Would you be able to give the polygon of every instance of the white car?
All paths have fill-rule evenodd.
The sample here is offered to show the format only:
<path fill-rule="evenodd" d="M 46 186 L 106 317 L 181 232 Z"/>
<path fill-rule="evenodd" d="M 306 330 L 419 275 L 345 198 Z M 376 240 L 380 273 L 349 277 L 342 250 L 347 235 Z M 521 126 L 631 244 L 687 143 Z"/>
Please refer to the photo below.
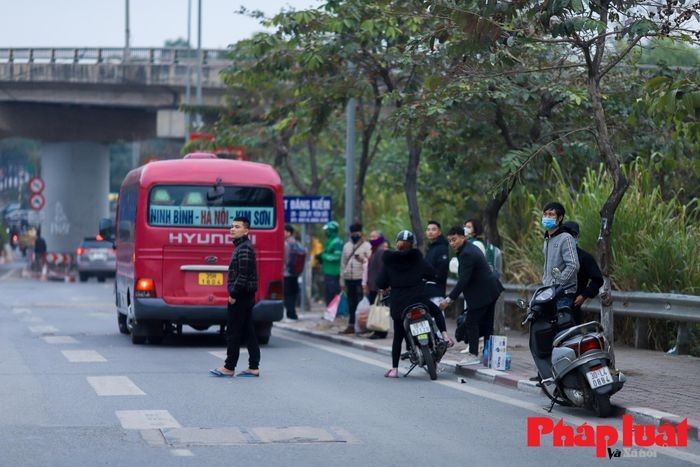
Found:
<path fill-rule="evenodd" d="M 104 282 L 107 277 L 114 277 L 116 270 L 116 256 L 113 242 L 104 240 L 100 237 L 89 237 L 84 239 L 76 250 L 77 266 L 80 281 L 85 282 L 92 276 L 96 276 L 99 282 Z"/>

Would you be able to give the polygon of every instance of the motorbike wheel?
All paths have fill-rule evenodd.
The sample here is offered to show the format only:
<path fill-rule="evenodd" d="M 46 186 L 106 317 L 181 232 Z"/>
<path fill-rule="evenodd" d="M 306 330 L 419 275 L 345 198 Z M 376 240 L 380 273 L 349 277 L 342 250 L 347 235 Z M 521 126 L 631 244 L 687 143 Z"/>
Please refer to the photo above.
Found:
<path fill-rule="evenodd" d="M 600 418 L 605 418 L 611 415 L 612 411 L 612 406 L 610 402 L 610 394 L 598 394 L 591 390 L 593 393 L 591 396 L 592 407 L 596 414 Z"/>
<path fill-rule="evenodd" d="M 428 347 L 422 345 L 421 350 L 422 354 L 424 363 L 431 380 L 437 380 L 437 369 L 436 364 L 431 351 Z"/>

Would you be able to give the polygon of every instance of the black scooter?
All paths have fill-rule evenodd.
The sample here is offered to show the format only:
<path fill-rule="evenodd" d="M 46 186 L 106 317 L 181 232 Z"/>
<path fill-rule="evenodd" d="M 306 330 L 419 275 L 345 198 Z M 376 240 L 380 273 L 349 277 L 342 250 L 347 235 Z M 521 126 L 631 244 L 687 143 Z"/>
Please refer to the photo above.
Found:
<path fill-rule="evenodd" d="M 574 322 L 572 309 L 565 308 L 557 311 L 556 302 L 565 292 L 560 286 L 540 286 L 533 294 L 528 305 L 523 299 L 518 299 L 518 305 L 529 312 L 523 324 L 530 323 L 530 334 L 529 347 L 538 371 L 540 387 L 551 401 L 549 413 L 555 404 L 587 408 L 592 410 L 600 417 L 608 417 L 612 411 L 610 397 L 622 388 L 626 379 L 624 374 L 616 369 L 612 348 L 604 335 L 602 326 L 597 322 L 593 321 L 577 326 Z"/>

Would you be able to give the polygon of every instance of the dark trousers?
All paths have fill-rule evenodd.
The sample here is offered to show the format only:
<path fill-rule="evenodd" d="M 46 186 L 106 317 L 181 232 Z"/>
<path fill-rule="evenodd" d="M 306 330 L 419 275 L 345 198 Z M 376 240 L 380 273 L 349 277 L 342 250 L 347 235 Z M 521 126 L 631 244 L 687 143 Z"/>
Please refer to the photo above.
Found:
<path fill-rule="evenodd" d="M 330 303 L 336 295 L 340 293 L 340 289 L 339 276 L 332 276 L 324 275 L 324 297 L 326 305 Z"/>
<path fill-rule="evenodd" d="M 363 294 L 362 289 L 362 282 L 360 278 L 356 280 L 344 280 L 345 284 L 348 304 L 349 318 L 348 325 L 354 325 L 355 321 L 355 314 L 357 306 L 362 298 Z"/>
<path fill-rule="evenodd" d="M 486 311 L 483 315 L 481 320 L 479 324 L 479 335 L 484 337 L 484 343 L 488 342 L 491 335 L 493 335 L 494 330 L 494 326 L 495 310 L 496 300 L 492 304 L 486 307 Z"/>
<path fill-rule="evenodd" d="M 394 330 L 392 346 L 392 368 L 398 368 L 399 360 L 400 359 L 402 343 L 407 338 L 403 324 L 403 319 L 393 319 L 393 328 Z M 407 340 L 407 346 L 409 345 Z"/>
<path fill-rule="evenodd" d="M 297 319 L 297 314 L 295 308 L 299 291 L 298 276 L 284 276 L 284 304 L 286 311 L 287 318 L 292 319 Z"/>
<path fill-rule="evenodd" d="M 491 305 L 479 308 L 469 308 L 467 314 L 464 324 L 467 340 L 469 347 L 469 352 L 474 355 L 478 355 L 480 331 L 480 324 L 485 315 L 487 314 Z"/>
<path fill-rule="evenodd" d="M 240 354 L 240 346 L 242 342 L 245 342 L 249 355 L 249 369 L 258 369 L 260 360 L 260 350 L 252 318 L 252 310 L 255 303 L 255 299 L 254 294 L 242 296 L 237 298 L 234 305 L 228 304 L 227 325 L 226 333 L 227 339 L 227 356 L 224 367 L 232 371 L 235 370 Z"/>
<path fill-rule="evenodd" d="M 373 305 L 378 294 L 378 290 L 370 290 L 368 294 L 368 300 L 370 303 L 370 305 Z M 374 335 L 380 338 L 386 338 L 388 334 L 388 332 L 377 331 L 373 331 Z"/>

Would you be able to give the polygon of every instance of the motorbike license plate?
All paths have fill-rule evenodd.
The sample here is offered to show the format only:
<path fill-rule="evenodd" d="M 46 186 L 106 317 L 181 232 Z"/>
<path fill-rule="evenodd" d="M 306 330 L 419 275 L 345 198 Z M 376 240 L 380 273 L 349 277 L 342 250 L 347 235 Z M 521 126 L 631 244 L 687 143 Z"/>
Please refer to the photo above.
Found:
<path fill-rule="evenodd" d="M 591 371 L 586 373 L 586 376 L 591 387 L 593 389 L 613 383 L 613 379 L 610 372 L 609 368 L 605 366 L 599 369 Z"/>
<path fill-rule="evenodd" d="M 423 334 L 430 333 L 430 326 L 426 320 L 425 320 L 414 323 L 411 323 L 410 325 L 411 335 L 416 336 Z"/>
<path fill-rule="evenodd" d="M 219 286 L 223 285 L 223 273 L 208 273 L 200 272 L 198 275 L 198 284 L 202 286 Z"/>

